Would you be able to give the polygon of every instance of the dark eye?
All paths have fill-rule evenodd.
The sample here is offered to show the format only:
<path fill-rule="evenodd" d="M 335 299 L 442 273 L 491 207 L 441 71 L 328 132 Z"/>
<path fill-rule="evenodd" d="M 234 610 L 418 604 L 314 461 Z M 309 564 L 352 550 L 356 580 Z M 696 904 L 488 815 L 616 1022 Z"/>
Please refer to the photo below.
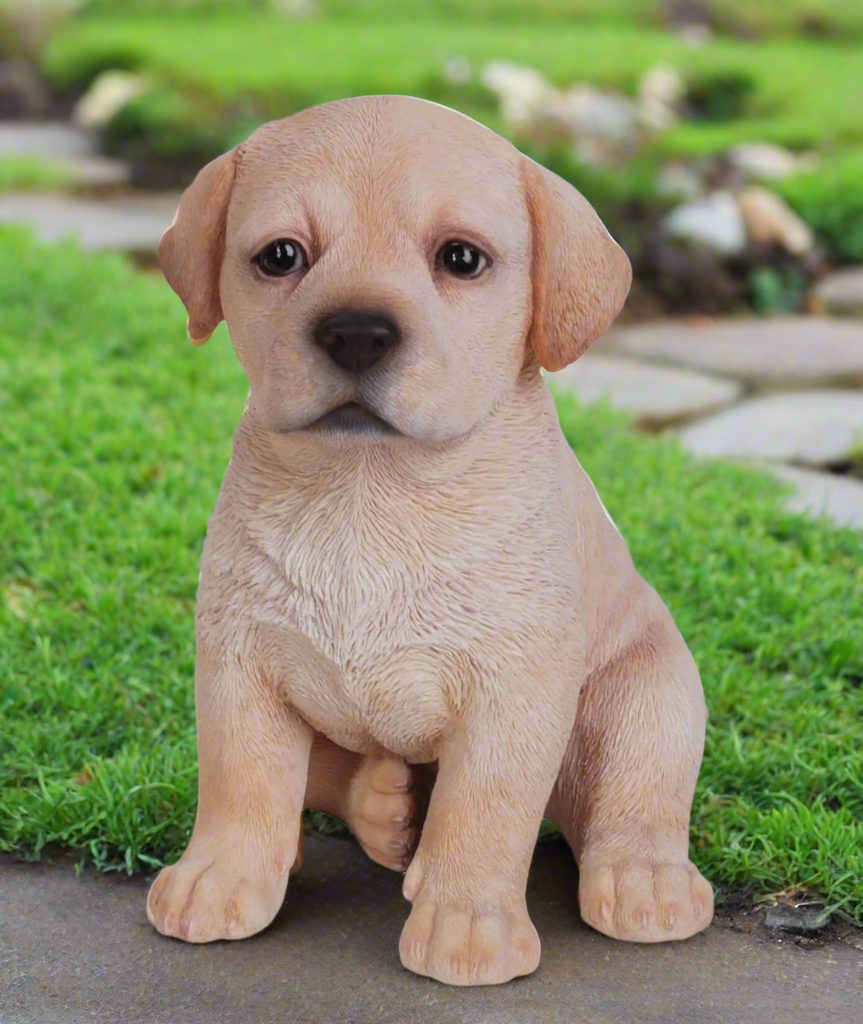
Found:
<path fill-rule="evenodd" d="M 267 245 L 253 260 L 267 276 L 282 277 L 295 272 L 305 267 L 308 263 L 305 251 L 299 243 L 290 239 L 280 239 Z"/>
<path fill-rule="evenodd" d="M 474 278 L 478 276 L 490 265 L 490 260 L 483 252 L 474 246 L 460 241 L 451 241 L 444 244 L 439 251 L 436 258 L 436 264 L 455 276 L 463 278 Z"/>

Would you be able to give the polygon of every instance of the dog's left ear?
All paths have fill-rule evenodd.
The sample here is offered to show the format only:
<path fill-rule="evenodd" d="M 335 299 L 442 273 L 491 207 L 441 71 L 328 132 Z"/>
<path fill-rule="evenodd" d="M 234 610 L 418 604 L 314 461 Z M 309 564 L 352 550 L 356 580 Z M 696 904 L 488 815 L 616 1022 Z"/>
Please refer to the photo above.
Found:
<path fill-rule="evenodd" d="M 524 156 L 522 171 L 532 230 L 532 263 L 533 305 L 529 341 L 536 357 L 545 370 L 555 372 L 574 362 L 609 326 L 622 308 L 631 284 L 632 272 L 628 257 L 612 238 L 587 200 L 573 187 L 557 175 Z"/>

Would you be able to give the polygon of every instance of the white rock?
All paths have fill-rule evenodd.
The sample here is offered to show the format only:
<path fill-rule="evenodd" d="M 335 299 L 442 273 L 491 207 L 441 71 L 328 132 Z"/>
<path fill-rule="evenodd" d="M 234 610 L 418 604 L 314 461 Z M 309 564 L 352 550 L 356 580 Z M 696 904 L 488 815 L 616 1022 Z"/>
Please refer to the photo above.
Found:
<path fill-rule="evenodd" d="M 588 354 L 563 370 L 545 375 L 548 383 L 557 388 L 574 392 L 582 402 L 591 403 L 606 397 L 613 407 L 627 413 L 641 426 L 656 427 L 702 415 L 733 402 L 741 393 L 742 387 L 739 383 L 701 373 L 648 365 L 633 360 Z"/>
<path fill-rule="evenodd" d="M 646 71 L 639 82 L 638 99 L 638 112 L 641 123 L 650 129 L 660 131 L 672 126 L 679 120 L 675 107 L 686 93 L 685 83 L 679 73 L 670 65 L 660 64 Z"/>
<path fill-rule="evenodd" d="M 444 66 L 443 73 L 446 80 L 457 85 L 463 85 L 470 81 L 472 74 L 472 67 L 469 59 L 463 56 L 457 56 L 449 59 Z"/>
<path fill-rule="evenodd" d="M 531 121 L 535 117 L 538 104 L 541 99 L 556 91 L 538 70 L 528 67 L 516 65 L 508 61 L 491 61 L 483 66 L 480 76 L 482 84 L 497 96 L 504 119 L 512 125 L 517 126 Z"/>
<path fill-rule="evenodd" d="M 732 164 L 749 177 L 766 180 L 778 180 L 800 171 L 817 169 L 819 162 L 818 154 L 809 154 L 797 155 L 782 147 L 766 142 L 751 142 L 737 145 L 731 148 L 727 154 Z"/>
<path fill-rule="evenodd" d="M 691 200 L 698 196 L 703 190 L 703 182 L 699 174 L 688 165 L 680 163 L 672 163 L 662 167 L 657 174 L 655 185 L 656 190 L 659 195 L 680 200 Z"/>
<path fill-rule="evenodd" d="M 725 255 L 732 255 L 740 252 L 746 247 L 747 235 L 741 210 L 734 195 L 727 190 L 719 190 L 678 207 L 668 215 L 665 222 L 669 233 L 675 237 L 706 245 Z"/>
<path fill-rule="evenodd" d="M 104 71 L 94 80 L 88 90 L 75 106 L 72 117 L 79 126 L 93 130 L 103 129 L 111 120 L 128 102 L 142 93 L 148 85 L 144 76 L 122 71 Z"/>
<path fill-rule="evenodd" d="M 667 64 L 661 64 L 648 69 L 640 79 L 638 92 L 640 99 L 662 103 L 668 106 L 672 106 L 681 100 L 686 92 L 685 82 L 675 68 Z"/>
<path fill-rule="evenodd" d="M 572 152 L 576 161 L 593 166 L 600 167 L 612 162 L 614 155 L 614 147 L 609 145 L 608 140 L 592 138 L 580 138 L 573 143 Z"/>
<path fill-rule="evenodd" d="M 640 101 L 638 108 L 638 120 L 648 130 L 656 132 L 663 131 L 674 126 L 679 120 L 677 113 L 673 108 L 655 101 Z"/>
<path fill-rule="evenodd" d="M 830 310 L 839 313 L 850 313 L 859 314 L 863 313 L 863 265 L 831 272 L 813 290 L 814 297 L 825 304 Z M 861 331 L 861 348 L 863 348 L 863 331 Z"/>
<path fill-rule="evenodd" d="M 853 458 L 863 447 L 863 393 L 858 391 L 825 390 L 781 393 L 753 398 L 684 428 L 679 435 L 685 448 L 697 456 L 768 460 L 824 466 Z"/>
<path fill-rule="evenodd" d="M 738 193 L 738 201 L 748 235 L 756 242 L 767 244 L 777 244 L 793 255 L 801 255 L 812 248 L 815 241 L 813 232 L 786 203 L 781 197 L 760 186 L 752 186 Z"/>
<path fill-rule="evenodd" d="M 713 31 L 709 26 L 701 24 L 684 24 L 677 29 L 676 33 L 681 42 L 692 48 L 700 48 L 711 42 L 713 37 Z"/>
<path fill-rule="evenodd" d="M 309 15 L 317 12 L 317 5 L 314 0 L 269 0 L 269 5 L 272 10 L 279 14 L 292 17 Z"/>
<path fill-rule="evenodd" d="M 622 95 L 602 92 L 585 83 L 576 83 L 563 92 L 553 91 L 540 98 L 537 111 L 540 117 L 557 121 L 578 137 L 604 138 L 620 142 L 632 141 L 637 132 L 637 108 L 631 99 Z"/>
<path fill-rule="evenodd" d="M 817 516 L 825 516 L 837 525 L 863 529 L 863 481 L 850 477 L 781 465 L 773 465 L 766 468 L 781 479 L 793 485 L 795 489 L 786 504 L 790 511 Z"/>

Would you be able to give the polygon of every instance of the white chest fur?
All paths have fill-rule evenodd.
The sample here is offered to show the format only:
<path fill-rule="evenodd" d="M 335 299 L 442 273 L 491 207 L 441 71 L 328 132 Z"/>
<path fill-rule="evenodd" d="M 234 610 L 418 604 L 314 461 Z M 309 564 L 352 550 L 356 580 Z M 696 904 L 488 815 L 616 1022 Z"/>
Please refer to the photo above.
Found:
<path fill-rule="evenodd" d="M 395 486 L 372 465 L 359 463 L 312 477 L 297 476 L 288 487 L 239 485 L 228 477 L 210 526 L 202 569 L 202 590 L 228 586 L 248 619 L 306 638 L 328 671 L 286 673 L 283 692 L 314 727 L 342 745 L 358 750 L 385 748 L 413 760 L 432 760 L 441 735 L 474 688 L 505 673 L 507 665 L 520 658 L 526 637 L 548 627 L 548 609 L 574 609 L 577 575 L 560 493 L 540 493 L 531 481 L 486 466 L 479 491 L 470 478 Z M 567 630 L 566 613 L 557 628 Z"/>

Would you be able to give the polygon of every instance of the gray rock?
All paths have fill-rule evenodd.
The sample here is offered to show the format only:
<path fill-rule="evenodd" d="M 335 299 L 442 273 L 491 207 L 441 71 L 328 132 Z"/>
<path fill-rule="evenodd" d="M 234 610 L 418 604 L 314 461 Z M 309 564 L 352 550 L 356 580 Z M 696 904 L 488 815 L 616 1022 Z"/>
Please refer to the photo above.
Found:
<path fill-rule="evenodd" d="M 671 163 L 662 167 L 657 174 L 655 182 L 656 191 L 662 196 L 677 200 L 691 200 L 698 196 L 703 189 L 704 183 L 700 174 L 692 167 L 683 163 Z"/>
<path fill-rule="evenodd" d="M 22 222 L 31 226 L 39 236 L 50 242 L 73 236 L 87 249 L 121 251 L 131 253 L 154 254 L 162 233 L 170 224 L 179 201 L 179 194 L 145 194 L 100 201 L 87 200 L 55 194 L 37 193 L 10 193 L 0 196 L 0 222 Z"/>
<path fill-rule="evenodd" d="M 682 321 L 668 320 L 617 328 L 607 340 L 603 339 L 603 350 L 651 361 L 697 369 L 740 379 L 759 387 L 804 387 L 812 385 L 863 385 L 863 326 L 853 321 L 806 316 L 712 320 L 700 325 Z"/>
<path fill-rule="evenodd" d="M 840 526 L 863 529 L 863 481 L 850 477 L 781 465 L 769 466 L 770 472 L 794 487 L 794 492 L 787 501 L 787 506 L 790 511 L 816 516 L 823 516 Z"/>
<path fill-rule="evenodd" d="M 799 256 L 807 252 L 814 246 L 815 240 L 813 232 L 780 196 L 760 186 L 752 186 L 741 191 L 737 198 L 749 236 L 755 242 L 768 245 L 779 245 L 787 252 Z"/>
<path fill-rule="evenodd" d="M 754 398 L 684 428 L 679 434 L 684 447 L 697 456 L 771 460 L 822 466 L 844 461 L 863 451 L 863 392 L 834 390 L 781 393 Z"/>
<path fill-rule="evenodd" d="M 795 906 L 783 904 L 778 904 L 767 909 L 765 916 L 765 924 L 770 928 L 801 932 L 816 931 L 826 926 L 831 921 L 831 915 L 825 912 L 822 907 L 810 906 Z"/>
<path fill-rule="evenodd" d="M 607 397 L 612 406 L 631 415 L 638 424 L 647 427 L 655 427 L 692 418 L 728 405 L 738 397 L 742 389 L 739 383 L 695 372 L 643 364 L 633 360 L 591 355 L 556 373 L 546 375 L 547 382 L 557 388 L 574 392 L 582 401 L 589 403 Z"/>
<path fill-rule="evenodd" d="M 678 207 L 667 216 L 665 222 L 667 229 L 672 236 L 708 246 L 724 255 L 733 255 L 741 252 L 747 244 L 747 234 L 742 213 L 734 195 L 730 191 L 719 190 Z"/>
<path fill-rule="evenodd" d="M 833 312 L 863 315 L 863 267 L 857 266 L 831 273 L 820 282 L 813 291 L 814 297 L 825 304 Z"/>
<path fill-rule="evenodd" d="M 128 103 L 146 90 L 148 82 L 145 76 L 121 70 L 106 70 L 99 74 L 90 85 L 87 91 L 78 101 L 72 113 L 72 121 L 82 128 L 97 131 L 103 130 L 109 123 Z"/>
<path fill-rule="evenodd" d="M 798 155 L 784 148 L 768 142 L 746 142 L 732 147 L 727 154 L 731 164 L 750 177 L 762 180 L 778 180 L 797 172 L 817 170 L 819 159 L 816 154 L 806 154 Z"/>

